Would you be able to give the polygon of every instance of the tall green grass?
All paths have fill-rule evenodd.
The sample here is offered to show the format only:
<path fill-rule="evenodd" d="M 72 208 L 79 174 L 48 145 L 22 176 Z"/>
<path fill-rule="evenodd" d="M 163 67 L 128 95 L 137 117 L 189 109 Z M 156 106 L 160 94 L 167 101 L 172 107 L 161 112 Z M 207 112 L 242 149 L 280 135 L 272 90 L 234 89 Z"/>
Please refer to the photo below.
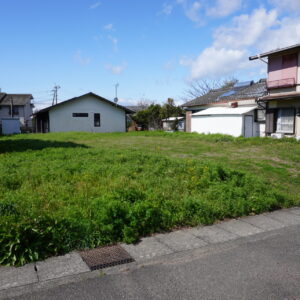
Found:
<path fill-rule="evenodd" d="M 134 146 L 110 147 L 110 143 L 117 142 L 120 138 L 137 137 L 151 138 L 155 142 L 157 138 L 181 139 L 183 144 L 189 138 L 187 134 L 154 133 L 97 135 L 78 133 L 67 134 L 18 136 L 11 138 L 0 138 L 0 145 L 0 252 L 0 263 L 6 265 L 18 265 L 55 255 L 62 254 L 74 249 L 80 249 L 121 242 L 135 242 L 141 237 L 157 232 L 168 231 L 175 227 L 203 224 L 211 224 L 217 220 L 262 212 L 294 204 L 293 200 L 269 183 L 268 179 L 226 166 L 217 162 L 200 161 L 196 159 L 170 157 L 148 149 L 138 149 Z M 212 143 L 237 142 L 225 136 L 203 137 L 197 139 L 213 139 Z M 193 133 L 191 139 L 198 138 Z"/>

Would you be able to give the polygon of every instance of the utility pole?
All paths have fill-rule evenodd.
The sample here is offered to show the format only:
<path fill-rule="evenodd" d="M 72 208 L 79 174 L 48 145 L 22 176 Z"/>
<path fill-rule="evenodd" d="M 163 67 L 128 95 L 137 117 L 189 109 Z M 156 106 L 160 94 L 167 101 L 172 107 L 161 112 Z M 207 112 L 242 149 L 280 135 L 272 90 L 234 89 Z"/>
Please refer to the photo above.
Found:
<path fill-rule="evenodd" d="M 115 95 L 114 102 L 117 103 L 118 102 L 117 91 L 118 91 L 119 83 L 118 83 L 116 84 L 115 85 Z"/>
<path fill-rule="evenodd" d="M 53 93 L 53 95 L 52 106 L 57 104 L 58 96 L 58 89 L 60 89 L 60 86 L 56 85 L 55 85 L 52 91 Z"/>
<path fill-rule="evenodd" d="M 11 114 L 11 118 L 13 118 L 13 99 L 11 96 L 10 100 L 10 104 Z"/>

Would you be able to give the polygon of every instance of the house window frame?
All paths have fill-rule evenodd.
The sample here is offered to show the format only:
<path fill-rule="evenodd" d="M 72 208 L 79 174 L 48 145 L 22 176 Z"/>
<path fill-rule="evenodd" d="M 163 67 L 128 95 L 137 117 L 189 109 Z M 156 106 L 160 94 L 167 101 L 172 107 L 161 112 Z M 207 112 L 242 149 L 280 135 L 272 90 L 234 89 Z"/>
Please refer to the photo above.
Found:
<path fill-rule="evenodd" d="M 99 113 L 94 113 L 94 127 L 101 127 L 101 114 Z"/>
<path fill-rule="evenodd" d="M 254 122 L 266 122 L 266 109 L 256 109 L 254 112 Z M 260 117 L 258 112 L 260 112 L 258 111 L 264 112 L 264 117 L 262 118 Z"/>
<path fill-rule="evenodd" d="M 12 109 L 11 111 L 11 106 L 9 106 L 9 115 L 12 116 L 10 115 L 15 116 L 19 116 L 20 113 L 19 106 L 14 105 L 13 104 Z"/>
<path fill-rule="evenodd" d="M 89 117 L 89 114 L 87 113 L 72 113 L 72 117 L 76 118 L 81 117 L 79 118 L 84 117 Z"/>
<path fill-rule="evenodd" d="M 287 107 L 285 108 L 278 108 L 276 114 L 276 133 L 281 133 L 289 135 L 293 135 L 295 132 L 295 118 L 296 112 L 294 107 Z M 287 131 L 288 130 L 284 130 L 281 128 L 279 128 L 280 126 L 285 125 L 290 125 L 292 124 L 284 123 L 278 121 L 283 117 L 287 117 L 286 116 L 282 116 L 282 111 L 285 111 L 283 110 L 288 110 L 293 111 L 293 115 L 292 117 L 293 121 L 292 126 L 292 129 Z"/>

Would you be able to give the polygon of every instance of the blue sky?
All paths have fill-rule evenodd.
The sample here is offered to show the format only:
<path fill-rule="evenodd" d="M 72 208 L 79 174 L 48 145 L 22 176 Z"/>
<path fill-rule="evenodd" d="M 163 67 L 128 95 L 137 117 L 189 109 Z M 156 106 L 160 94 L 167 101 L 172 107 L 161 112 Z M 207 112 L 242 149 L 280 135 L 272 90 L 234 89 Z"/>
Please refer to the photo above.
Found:
<path fill-rule="evenodd" d="M 185 90 L 190 82 L 194 80 L 224 78 L 234 76 L 242 81 L 266 77 L 266 66 L 260 62 L 248 62 L 248 56 L 263 51 L 300 42 L 300 0 L 294 0 L 205 0 L 174 0 L 168 1 L 150 0 L 75 0 L 0 0 L 0 36 L 1 40 L 0 59 L 0 88 L 6 93 L 32 93 L 38 108 L 51 104 L 51 90 L 55 84 L 60 85 L 59 96 L 60 101 L 91 91 L 109 99 L 114 99 L 114 84 L 119 83 L 119 98 L 122 105 L 134 104 L 140 100 L 163 102 L 170 96 L 180 103 Z"/>

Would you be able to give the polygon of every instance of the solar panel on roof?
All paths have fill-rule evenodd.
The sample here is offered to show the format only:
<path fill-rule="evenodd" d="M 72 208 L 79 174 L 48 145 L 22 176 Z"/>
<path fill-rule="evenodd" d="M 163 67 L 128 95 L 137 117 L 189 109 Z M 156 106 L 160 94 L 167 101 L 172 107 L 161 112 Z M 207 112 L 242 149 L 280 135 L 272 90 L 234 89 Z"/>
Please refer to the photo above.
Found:
<path fill-rule="evenodd" d="M 234 88 L 244 87 L 251 86 L 253 83 L 253 81 L 247 81 L 243 82 L 238 82 L 234 84 Z"/>
<path fill-rule="evenodd" d="M 221 95 L 220 96 L 220 97 L 224 97 L 232 95 L 236 93 L 234 90 L 229 90 L 231 91 L 228 91 L 224 93 Z"/>

